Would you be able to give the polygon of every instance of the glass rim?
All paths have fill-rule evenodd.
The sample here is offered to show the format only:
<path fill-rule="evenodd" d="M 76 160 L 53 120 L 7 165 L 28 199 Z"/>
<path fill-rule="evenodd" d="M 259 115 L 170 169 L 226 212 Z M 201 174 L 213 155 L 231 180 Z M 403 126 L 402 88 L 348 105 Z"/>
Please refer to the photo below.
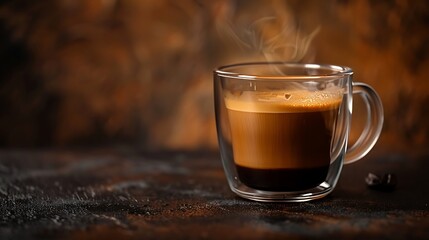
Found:
<path fill-rule="evenodd" d="M 272 80 L 296 80 L 300 81 L 313 80 L 324 80 L 342 77 L 349 76 L 353 74 L 353 70 L 349 67 L 336 65 L 325 64 L 303 63 L 283 62 L 279 61 L 273 62 L 266 61 L 264 62 L 248 62 L 238 63 L 220 66 L 213 71 L 217 76 L 231 78 L 247 80 L 263 81 Z M 332 72 L 325 74 L 316 74 L 308 75 L 302 74 L 280 75 L 261 75 L 253 74 L 241 73 L 237 71 L 229 71 L 227 70 L 236 67 L 264 66 L 273 66 L 280 65 L 284 67 L 306 69 L 311 70 L 311 69 L 315 70 L 320 69 L 329 70 Z"/>

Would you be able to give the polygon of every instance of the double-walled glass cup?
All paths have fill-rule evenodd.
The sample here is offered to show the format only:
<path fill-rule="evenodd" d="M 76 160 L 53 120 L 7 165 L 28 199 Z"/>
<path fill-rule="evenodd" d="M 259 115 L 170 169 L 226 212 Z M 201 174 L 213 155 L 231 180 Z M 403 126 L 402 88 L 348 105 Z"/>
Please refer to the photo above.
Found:
<path fill-rule="evenodd" d="M 258 63 L 244 63 L 221 67 L 214 71 L 214 89 L 217 132 L 221 157 L 226 176 L 231 190 L 240 196 L 252 200 L 270 202 L 297 202 L 317 199 L 325 196 L 333 190 L 339 178 L 343 165 L 360 159 L 368 153 L 377 141 L 383 125 L 383 108 L 380 98 L 374 90 L 366 84 L 352 81 L 353 72 L 350 68 L 330 65 L 307 64 L 276 62 L 262 62 Z M 366 105 L 366 112 L 358 114 L 367 114 L 365 127 L 357 141 L 349 149 L 347 146 L 351 123 L 352 105 L 353 97 L 361 97 Z"/>

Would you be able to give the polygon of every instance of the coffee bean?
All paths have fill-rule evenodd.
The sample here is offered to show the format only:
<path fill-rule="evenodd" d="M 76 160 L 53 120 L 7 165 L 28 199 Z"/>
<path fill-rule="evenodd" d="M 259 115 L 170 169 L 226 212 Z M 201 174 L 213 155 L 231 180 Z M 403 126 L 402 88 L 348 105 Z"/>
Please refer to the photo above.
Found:
<path fill-rule="evenodd" d="M 394 190 L 397 184 L 397 179 L 395 175 L 390 173 L 388 173 L 384 175 L 382 179 L 382 184 L 386 190 Z"/>
<path fill-rule="evenodd" d="M 385 192 L 394 190 L 397 184 L 397 179 L 395 175 L 390 173 L 387 173 L 382 176 L 384 177 L 381 177 L 375 174 L 371 173 L 369 173 L 365 179 L 365 181 L 368 187 L 375 190 L 381 191 L 385 191 Z"/>
<path fill-rule="evenodd" d="M 370 172 L 366 178 L 365 177 L 365 182 L 366 182 L 368 186 L 375 186 L 380 184 L 381 182 L 381 181 L 380 177 L 375 174 L 371 173 Z"/>

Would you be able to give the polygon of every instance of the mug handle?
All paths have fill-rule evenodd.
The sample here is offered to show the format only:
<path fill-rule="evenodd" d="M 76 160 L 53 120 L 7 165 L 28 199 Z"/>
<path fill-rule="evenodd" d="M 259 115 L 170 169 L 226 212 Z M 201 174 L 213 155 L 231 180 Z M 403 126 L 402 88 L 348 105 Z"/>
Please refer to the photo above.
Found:
<path fill-rule="evenodd" d="M 356 161 L 360 159 L 366 155 L 373 147 L 377 141 L 380 135 L 382 128 L 384 120 L 383 106 L 380 98 L 374 89 L 370 86 L 366 84 L 359 82 L 355 82 L 353 85 L 353 95 L 359 95 L 363 100 L 365 104 L 366 108 L 367 115 L 366 122 L 365 126 L 361 134 L 356 142 L 352 146 L 347 149 L 344 161 L 344 164 L 348 164 Z"/>

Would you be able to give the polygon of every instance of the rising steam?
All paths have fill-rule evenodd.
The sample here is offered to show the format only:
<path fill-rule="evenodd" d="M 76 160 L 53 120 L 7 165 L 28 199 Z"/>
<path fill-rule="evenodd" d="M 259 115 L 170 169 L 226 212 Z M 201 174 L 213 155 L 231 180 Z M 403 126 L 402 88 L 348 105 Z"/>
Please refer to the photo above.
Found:
<path fill-rule="evenodd" d="M 320 27 L 316 28 L 308 34 L 301 34 L 300 29 L 286 19 L 281 20 L 277 17 L 263 17 L 253 22 L 247 26 L 241 27 L 234 26 L 230 21 L 226 21 L 222 25 L 218 25 L 218 31 L 221 31 L 223 36 L 229 38 L 239 47 L 244 51 L 259 55 L 268 61 L 278 61 L 301 62 L 308 53 L 310 45 L 315 36 L 319 33 Z"/>

